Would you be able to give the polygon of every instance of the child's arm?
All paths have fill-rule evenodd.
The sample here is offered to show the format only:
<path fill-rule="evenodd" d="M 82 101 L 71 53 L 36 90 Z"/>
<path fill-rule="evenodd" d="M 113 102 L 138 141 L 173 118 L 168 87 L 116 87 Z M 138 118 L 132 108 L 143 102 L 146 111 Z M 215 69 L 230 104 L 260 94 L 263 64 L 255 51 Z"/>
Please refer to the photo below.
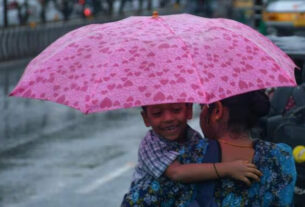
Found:
<path fill-rule="evenodd" d="M 164 174 L 172 180 L 187 183 L 191 183 L 206 180 L 214 179 L 218 179 L 226 177 L 230 177 L 234 179 L 239 180 L 247 184 L 247 185 L 251 185 L 249 178 L 259 181 L 259 177 L 263 174 L 255 167 L 255 165 L 246 161 L 238 160 L 238 161 L 218 163 L 206 163 L 196 164 L 198 163 L 190 164 L 181 164 L 177 161 L 173 162 L 166 170 Z"/>

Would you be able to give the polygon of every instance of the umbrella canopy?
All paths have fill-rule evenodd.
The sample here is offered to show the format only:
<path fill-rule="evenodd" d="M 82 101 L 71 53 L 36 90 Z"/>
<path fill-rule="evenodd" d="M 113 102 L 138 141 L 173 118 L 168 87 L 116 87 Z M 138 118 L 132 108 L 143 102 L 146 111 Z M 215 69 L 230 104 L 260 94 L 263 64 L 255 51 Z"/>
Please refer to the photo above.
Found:
<path fill-rule="evenodd" d="M 146 17 L 142 16 L 132 17 L 112 23 L 88 25 L 72 31 L 63 36 L 50 45 L 40 54 L 30 62 L 17 86 L 9 95 L 53 101 L 75 108 L 85 113 L 89 113 L 115 109 L 155 104 L 179 102 L 210 103 L 231 96 L 250 91 L 264 88 L 295 85 L 294 73 L 295 65 L 291 59 L 268 39 L 251 28 L 245 25 L 229 19 L 212 19 L 199 17 L 187 14 Z"/>

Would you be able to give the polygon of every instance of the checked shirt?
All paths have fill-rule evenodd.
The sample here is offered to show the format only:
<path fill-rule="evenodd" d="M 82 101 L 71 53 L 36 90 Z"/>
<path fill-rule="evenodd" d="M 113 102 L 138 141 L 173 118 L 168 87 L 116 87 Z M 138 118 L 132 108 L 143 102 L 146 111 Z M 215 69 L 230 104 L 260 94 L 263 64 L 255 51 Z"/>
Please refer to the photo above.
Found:
<path fill-rule="evenodd" d="M 125 196 L 123 200 L 122 206 L 187 206 L 194 198 L 196 193 L 195 184 L 184 184 L 172 181 L 163 175 L 169 165 L 176 160 L 179 160 L 181 164 L 194 163 L 202 163 L 202 161 L 208 145 L 206 140 L 202 138 L 200 134 L 188 126 L 186 134 L 186 141 L 183 143 L 178 143 L 174 141 L 170 141 L 157 135 L 153 130 L 149 130 L 148 132 L 141 142 L 138 153 L 138 162 L 129 191 Z"/>

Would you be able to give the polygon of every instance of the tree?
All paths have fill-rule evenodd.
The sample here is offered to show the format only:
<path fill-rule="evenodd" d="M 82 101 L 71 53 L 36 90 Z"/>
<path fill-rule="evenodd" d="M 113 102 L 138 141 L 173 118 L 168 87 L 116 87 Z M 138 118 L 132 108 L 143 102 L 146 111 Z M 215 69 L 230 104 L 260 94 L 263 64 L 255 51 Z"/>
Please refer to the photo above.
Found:
<path fill-rule="evenodd" d="M 28 21 L 30 14 L 31 13 L 29 7 L 28 0 L 26 0 L 22 3 L 20 3 L 16 2 L 17 9 L 18 13 L 19 24 L 22 25 L 26 25 Z"/>
<path fill-rule="evenodd" d="M 113 13 L 113 5 L 114 1 L 112 0 L 106 0 L 106 1 L 108 5 L 108 14 L 111 16 Z"/>
<path fill-rule="evenodd" d="M 102 4 L 101 0 L 93 0 L 92 3 L 93 11 L 93 15 L 96 16 L 103 10 Z"/>
<path fill-rule="evenodd" d="M 46 10 L 47 6 L 50 1 L 51 0 L 39 0 L 40 6 L 41 4 L 40 19 L 42 23 L 45 23 L 46 21 Z"/>
<path fill-rule="evenodd" d="M 3 7 L 4 11 L 3 16 L 4 21 L 3 24 L 4 22 L 4 27 L 7 27 L 8 26 L 8 22 L 7 9 L 7 0 L 3 0 Z"/>

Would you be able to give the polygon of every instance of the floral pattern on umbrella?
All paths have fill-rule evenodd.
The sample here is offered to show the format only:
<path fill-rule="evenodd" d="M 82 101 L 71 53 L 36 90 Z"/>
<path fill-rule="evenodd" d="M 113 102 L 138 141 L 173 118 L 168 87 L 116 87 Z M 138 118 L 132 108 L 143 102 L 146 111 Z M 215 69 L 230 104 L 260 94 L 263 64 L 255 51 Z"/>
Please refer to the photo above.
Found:
<path fill-rule="evenodd" d="M 291 59 L 268 39 L 251 28 L 245 25 L 229 19 L 209 19 L 186 14 L 149 17 L 132 17 L 112 23 L 88 25 L 72 31 L 57 40 L 48 47 L 28 65 L 21 79 L 11 95 L 52 101 L 70 106 L 86 113 L 154 104 L 180 102 L 210 103 L 231 96 L 250 91 L 264 88 L 295 85 L 294 73 L 295 65 Z"/>

